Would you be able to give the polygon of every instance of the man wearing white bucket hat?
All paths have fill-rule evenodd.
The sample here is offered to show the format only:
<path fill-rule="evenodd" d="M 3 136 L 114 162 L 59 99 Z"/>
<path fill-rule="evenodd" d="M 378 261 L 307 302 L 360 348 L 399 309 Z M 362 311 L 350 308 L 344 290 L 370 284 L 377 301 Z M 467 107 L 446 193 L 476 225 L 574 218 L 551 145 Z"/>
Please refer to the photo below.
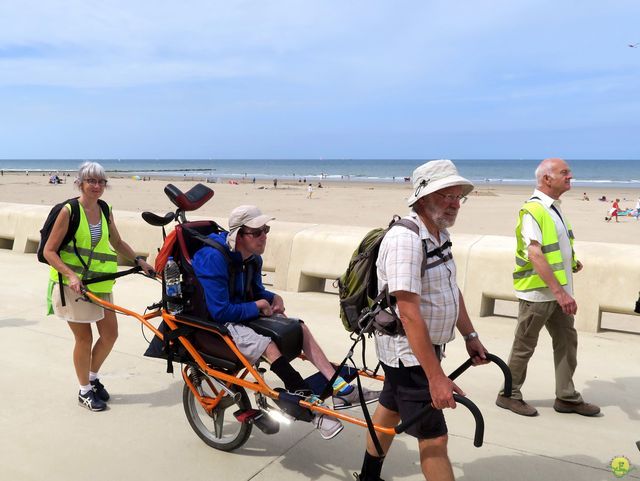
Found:
<path fill-rule="evenodd" d="M 453 393 L 464 394 L 445 374 L 440 365 L 446 343 L 454 339 L 456 327 L 463 336 L 467 350 L 476 365 L 486 363 L 486 351 L 473 327 L 456 281 L 456 268 L 452 256 L 448 228 L 454 225 L 460 207 L 473 188 L 473 184 L 459 175 L 455 165 L 449 160 L 433 160 L 415 169 L 412 176 L 413 190 L 407 201 L 412 210 L 407 218 L 417 225 L 417 233 L 409 228 L 391 228 L 382 241 L 377 261 L 378 290 L 386 288 L 398 300 L 394 308 L 401 320 L 403 332 L 393 336 L 379 333 L 375 336 L 377 353 L 385 374 L 384 386 L 373 419 L 374 424 L 391 427 L 430 404 L 434 407 L 406 432 L 418 439 L 422 473 L 430 480 L 454 480 L 453 473 L 447 452 L 447 428 L 442 409 L 456 407 Z M 361 473 L 355 475 L 359 481 L 379 481 L 384 457 L 380 457 L 369 435 Z M 393 439 L 392 435 L 378 434 L 383 453 L 387 453 Z"/>

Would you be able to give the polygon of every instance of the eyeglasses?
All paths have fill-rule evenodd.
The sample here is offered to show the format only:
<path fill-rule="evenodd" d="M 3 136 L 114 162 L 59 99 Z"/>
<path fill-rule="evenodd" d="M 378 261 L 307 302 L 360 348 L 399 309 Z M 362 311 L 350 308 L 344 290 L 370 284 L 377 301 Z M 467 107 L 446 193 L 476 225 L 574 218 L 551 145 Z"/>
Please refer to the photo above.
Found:
<path fill-rule="evenodd" d="M 458 201 L 461 203 L 459 204 L 463 204 L 467 201 L 467 196 L 461 194 L 459 195 L 447 194 L 443 194 L 439 192 L 433 192 L 445 199 L 445 201 L 449 203 L 453 203 L 454 201 Z"/>
<path fill-rule="evenodd" d="M 89 178 L 83 180 L 87 183 L 96 186 L 94 185 L 106 186 L 108 181 L 105 179 L 99 179 Z"/>
<path fill-rule="evenodd" d="M 270 231 L 270 226 L 266 225 L 258 229 L 248 230 L 244 230 L 240 231 L 240 234 L 244 235 L 248 235 L 253 237 L 255 238 L 259 237 L 264 233 L 265 235 L 269 233 Z"/>

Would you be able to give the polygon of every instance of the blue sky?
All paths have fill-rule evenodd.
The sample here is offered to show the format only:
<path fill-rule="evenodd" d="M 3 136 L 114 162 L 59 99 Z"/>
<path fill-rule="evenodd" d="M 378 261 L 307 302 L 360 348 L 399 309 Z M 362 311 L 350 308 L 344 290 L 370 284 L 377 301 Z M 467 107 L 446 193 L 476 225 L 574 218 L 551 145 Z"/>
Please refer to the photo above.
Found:
<path fill-rule="evenodd" d="M 640 158 L 640 49 L 627 46 L 640 41 L 640 1 L 497 0 L 439 1 L 243 1 L 185 0 L 180 1 L 6 0 L 0 4 L 0 158 L 540 158 L 551 155 L 573 158 Z"/>

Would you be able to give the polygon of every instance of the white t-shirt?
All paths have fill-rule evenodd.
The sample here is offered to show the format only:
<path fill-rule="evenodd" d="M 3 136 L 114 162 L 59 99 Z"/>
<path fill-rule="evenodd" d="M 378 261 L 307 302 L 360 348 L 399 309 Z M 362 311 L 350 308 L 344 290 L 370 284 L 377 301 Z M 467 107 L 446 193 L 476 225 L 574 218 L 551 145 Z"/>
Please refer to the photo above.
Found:
<path fill-rule="evenodd" d="M 564 290 L 573 297 L 573 288 L 572 267 L 573 253 L 569 238 L 568 230 L 562 220 L 551 207 L 553 204 L 562 215 L 560 207 L 561 201 L 552 198 L 536 189 L 532 195 L 540 199 L 538 202 L 543 205 L 553 220 L 556 228 L 560 250 L 567 279 L 567 284 L 563 286 Z M 542 246 L 542 233 L 535 219 L 529 214 L 524 214 L 522 222 L 522 228 L 521 233 L 524 244 L 527 248 L 531 241 L 535 240 Z M 516 296 L 521 299 L 533 302 L 538 302 L 555 301 L 556 299 L 549 288 L 543 288 L 524 292 L 516 292 Z"/>

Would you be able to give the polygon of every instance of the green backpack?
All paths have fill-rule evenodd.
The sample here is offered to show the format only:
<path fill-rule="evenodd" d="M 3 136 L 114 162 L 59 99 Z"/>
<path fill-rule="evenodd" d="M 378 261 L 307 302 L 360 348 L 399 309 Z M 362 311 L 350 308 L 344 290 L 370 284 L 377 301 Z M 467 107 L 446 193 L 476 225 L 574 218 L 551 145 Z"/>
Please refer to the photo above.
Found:
<path fill-rule="evenodd" d="M 401 226 L 411 230 L 418 235 L 420 230 L 413 221 L 394 216 L 387 228 L 376 228 L 367 233 L 353 254 L 346 272 L 337 280 L 340 303 L 340 317 L 344 326 L 347 331 L 359 333 L 369 324 L 369 329 L 364 332 L 370 332 L 375 329 L 391 335 L 402 332 L 402 326 L 399 319 L 392 310 L 383 310 L 394 303 L 386 288 L 381 292 L 378 291 L 378 281 L 376 269 L 376 263 L 381 243 L 387 232 L 395 226 Z M 381 309 L 372 325 L 368 321 L 367 315 L 375 304 L 380 304 Z"/>

